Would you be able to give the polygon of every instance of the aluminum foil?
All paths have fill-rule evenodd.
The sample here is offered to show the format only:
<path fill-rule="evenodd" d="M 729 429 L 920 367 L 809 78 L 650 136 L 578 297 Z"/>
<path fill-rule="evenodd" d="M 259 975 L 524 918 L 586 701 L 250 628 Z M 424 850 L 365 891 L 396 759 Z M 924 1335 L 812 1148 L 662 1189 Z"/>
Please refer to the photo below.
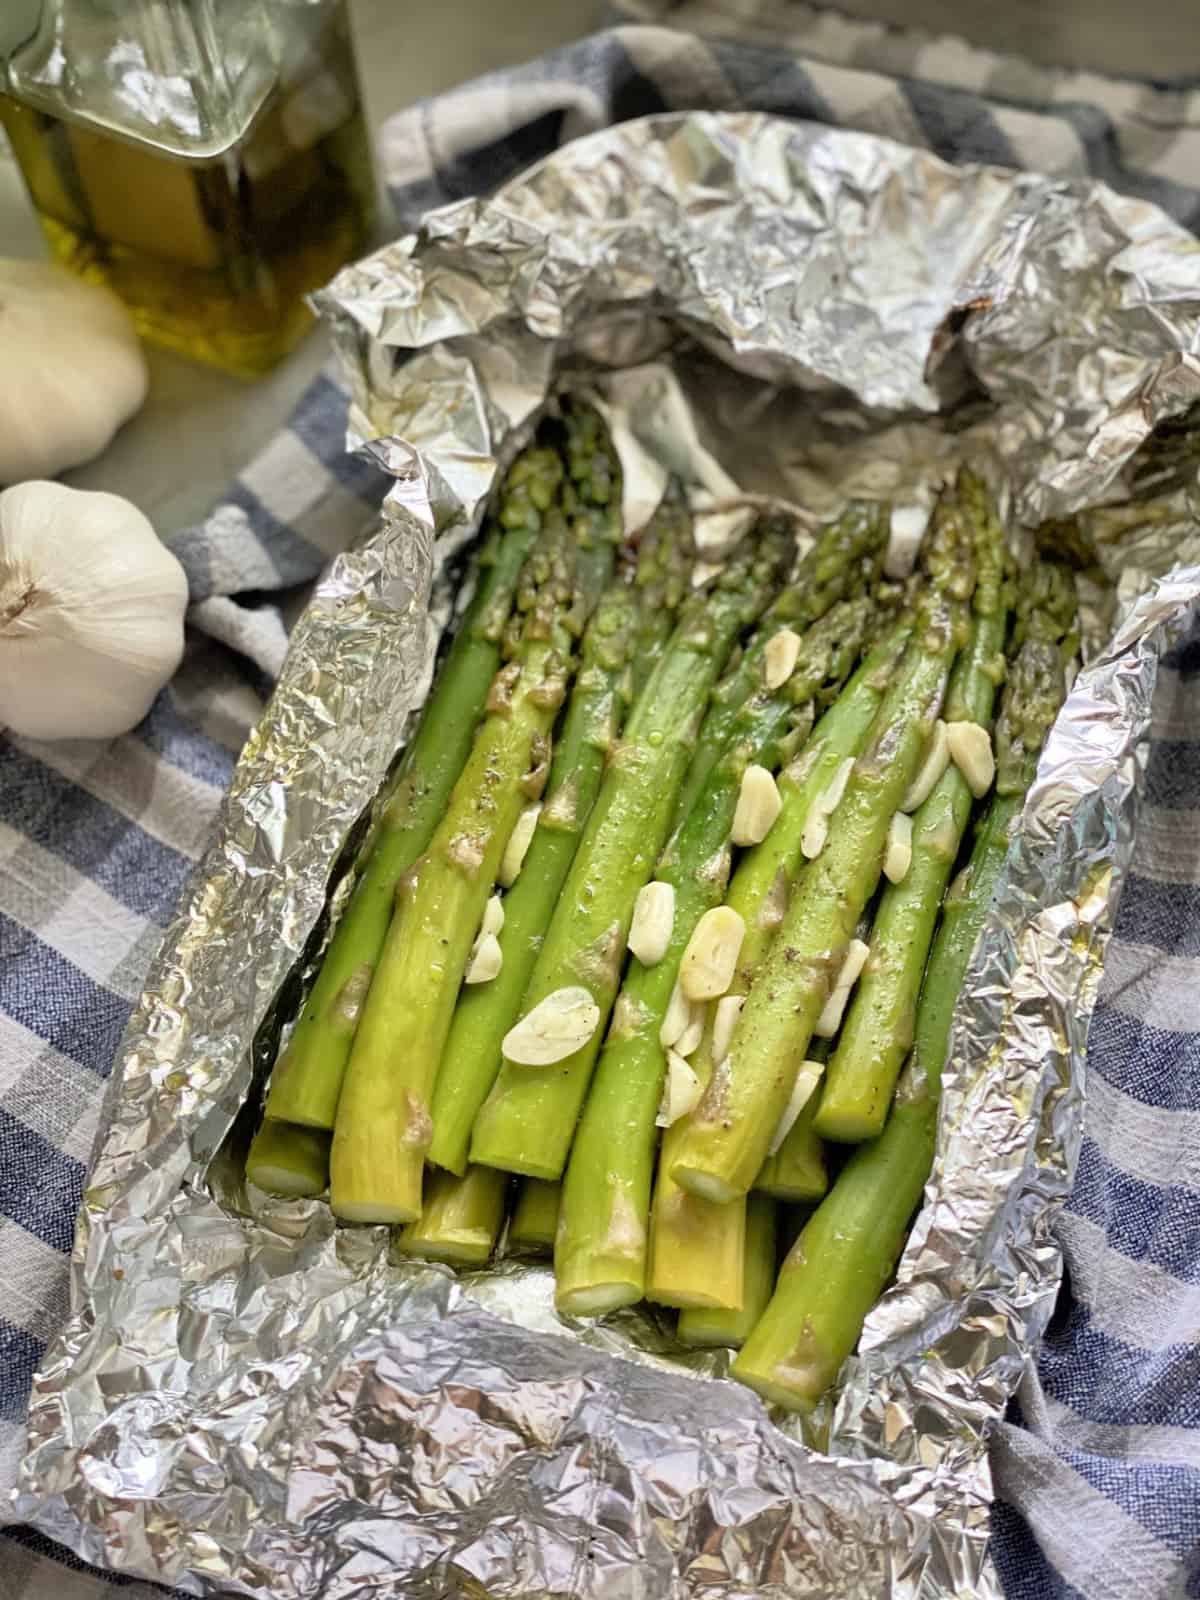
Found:
<path fill-rule="evenodd" d="M 495 1600 L 989 1595 L 986 1432 L 1031 1357 L 1053 1305 L 1061 1265 L 1050 1230 L 1080 1139 L 1085 1029 L 1131 840 L 1157 660 L 1200 596 L 1200 568 L 1177 566 L 1195 486 L 1181 481 L 1170 516 L 1136 506 L 1135 454 L 1153 425 L 1196 399 L 1200 246 L 1159 213 L 1094 184 L 962 167 L 868 137 L 754 116 L 691 115 L 636 122 L 570 146 L 495 197 L 435 212 L 422 231 L 343 273 L 322 297 L 355 390 L 355 435 L 395 476 L 379 535 L 335 563 L 297 629 L 278 690 L 239 763 L 214 844 L 185 895 L 123 1044 L 73 1254 L 72 1314 L 37 1375 L 17 1511 L 91 1561 L 186 1588 L 283 1600 L 492 1596 Z M 701 1358 L 681 1361 L 667 1323 L 639 1313 L 568 1327 L 554 1316 L 547 1269 L 510 1266 L 462 1277 L 394 1258 L 386 1229 L 336 1229 L 322 1202 L 273 1202 L 240 1184 L 237 1159 L 267 1067 L 319 950 L 330 881 L 347 868 L 362 815 L 391 761 L 398 718 L 422 699 L 460 564 L 495 476 L 562 383 L 598 393 L 620 438 L 631 516 L 668 469 L 681 472 L 717 530 L 763 494 L 794 503 L 810 523 L 855 491 L 889 495 L 918 528 L 937 484 L 961 455 L 989 462 L 1023 525 L 1091 506 L 1104 566 L 1128 604 L 1113 642 L 1095 644 L 1048 745 L 955 1021 L 936 1171 L 900 1269 L 828 1409 L 803 1436 Z"/>

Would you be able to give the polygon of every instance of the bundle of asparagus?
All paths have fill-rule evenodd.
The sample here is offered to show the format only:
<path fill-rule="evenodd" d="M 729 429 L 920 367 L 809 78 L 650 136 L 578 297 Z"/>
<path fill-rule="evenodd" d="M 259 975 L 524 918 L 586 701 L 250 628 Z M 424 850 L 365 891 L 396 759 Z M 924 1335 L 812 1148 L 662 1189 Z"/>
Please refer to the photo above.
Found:
<path fill-rule="evenodd" d="M 1014 588 L 1003 534 L 982 483 L 965 470 L 938 503 L 914 579 L 902 588 L 879 579 L 889 529 L 885 508 L 858 503 L 822 531 L 793 572 L 791 527 L 764 516 L 709 582 L 693 581 L 690 516 L 674 490 L 639 539 L 622 542 L 618 465 L 598 414 L 577 405 L 513 465 L 501 490 L 480 584 L 384 802 L 351 898 L 274 1079 L 247 1172 L 259 1186 L 290 1195 L 322 1192 L 343 1220 L 402 1224 L 402 1251 L 468 1268 L 488 1262 L 508 1220 L 507 1249 L 553 1255 L 558 1309 L 588 1317 L 647 1298 L 679 1309 L 682 1342 L 742 1347 L 733 1372 L 773 1401 L 806 1410 L 830 1384 L 891 1273 L 932 1162 L 938 1092 L 953 1007 L 1074 649 L 1072 581 L 1060 568 L 1037 562 Z M 945 889 L 978 806 L 977 843 L 948 896 Z M 815 1206 L 777 1271 L 795 1205 Z M 991 712 L 1007 674 L 992 760 Z"/>

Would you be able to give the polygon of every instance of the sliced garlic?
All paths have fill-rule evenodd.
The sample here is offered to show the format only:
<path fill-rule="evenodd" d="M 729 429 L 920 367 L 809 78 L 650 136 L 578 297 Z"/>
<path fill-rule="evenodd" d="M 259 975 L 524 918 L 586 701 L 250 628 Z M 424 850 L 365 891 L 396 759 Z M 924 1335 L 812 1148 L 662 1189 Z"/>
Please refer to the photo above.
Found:
<path fill-rule="evenodd" d="M 912 813 L 922 805 L 939 781 L 949 764 L 950 756 L 946 725 L 940 718 L 935 724 L 917 773 L 901 802 L 899 809 L 906 813 Z"/>
<path fill-rule="evenodd" d="M 511 834 L 502 857 L 497 879 L 503 887 L 510 887 L 516 880 L 533 837 L 542 808 L 540 803 L 531 803 L 523 809 Z"/>
<path fill-rule="evenodd" d="M 744 1003 L 744 995 L 726 995 L 717 1001 L 714 1016 L 712 1040 L 713 1065 L 719 1065 L 727 1058 L 733 1034 Z"/>
<path fill-rule="evenodd" d="M 731 831 L 732 844 L 742 847 L 757 845 L 766 837 L 778 817 L 782 807 L 782 800 L 774 777 L 770 771 L 761 765 L 749 765 L 743 776 Z"/>
<path fill-rule="evenodd" d="M 703 1007 L 693 1005 L 692 1015 L 684 1031 L 676 1042 L 674 1048 L 679 1055 L 686 1058 L 694 1054 L 702 1041 L 705 1024 L 705 1011 Z"/>
<path fill-rule="evenodd" d="M 659 1032 L 660 1043 L 665 1047 L 674 1046 L 690 1026 L 694 1009 L 691 1002 L 684 993 L 677 978 Z"/>
<path fill-rule="evenodd" d="M 798 658 L 801 642 L 800 636 L 789 628 L 783 628 L 771 638 L 764 650 L 764 681 L 768 690 L 774 690 L 782 686 L 792 674 Z"/>
<path fill-rule="evenodd" d="M 669 944 L 675 916 L 675 890 L 672 885 L 661 881 L 651 881 L 643 886 L 637 897 L 628 939 L 628 948 L 644 966 L 653 966 L 663 959 Z"/>
<path fill-rule="evenodd" d="M 850 941 L 844 960 L 833 989 L 813 1030 L 817 1037 L 832 1038 L 837 1032 L 841 1024 L 850 994 L 862 971 L 870 954 L 869 945 L 856 938 Z"/>
<path fill-rule="evenodd" d="M 819 799 L 814 804 L 805 822 L 801 842 L 802 854 L 809 860 L 815 860 L 824 848 L 828 835 L 828 815 L 819 809 Z"/>
<path fill-rule="evenodd" d="M 816 859 L 824 847 L 828 834 L 828 820 L 842 800 L 855 764 L 855 757 L 846 757 L 841 762 L 829 784 L 815 800 L 806 819 L 801 842 L 802 853 L 809 860 Z"/>
<path fill-rule="evenodd" d="M 464 978 L 465 984 L 476 984 L 490 981 L 496 977 L 502 969 L 503 961 L 502 950 L 495 933 L 483 933 L 477 941 Z"/>
<path fill-rule="evenodd" d="M 911 817 L 903 812 L 896 812 L 889 826 L 883 860 L 883 872 L 890 882 L 898 884 L 905 878 L 911 865 L 913 824 Z"/>
<path fill-rule="evenodd" d="M 516 1064 L 536 1066 L 553 1064 L 568 1057 L 581 1047 L 594 1035 L 600 1020 L 600 1009 L 587 989 L 576 985 L 562 987 L 548 995 L 508 1031 L 502 1042 L 503 1057 Z"/>
<path fill-rule="evenodd" d="M 947 725 L 947 740 L 950 757 L 962 775 L 975 799 L 982 798 L 990 789 L 995 777 L 995 763 L 990 730 L 974 722 L 953 722 Z"/>
<path fill-rule="evenodd" d="M 733 979 L 745 932 L 745 924 L 739 913 L 727 906 L 719 906 L 705 913 L 697 924 L 681 959 L 679 985 L 689 1000 L 700 1001 L 718 998 L 725 993 Z"/>
<path fill-rule="evenodd" d="M 701 1081 L 685 1059 L 674 1050 L 667 1050 L 667 1068 L 660 1107 L 656 1120 L 658 1127 L 669 1127 L 693 1110 L 699 1102 L 703 1092 Z"/>
<path fill-rule="evenodd" d="M 784 1110 L 768 1148 L 768 1155 L 773 1156 L 778 1152 L 797 1121 L 801 1112 L 810 1100 L 824 1072 L 824 1063 L 806 1059 L 801 1065 L 787 1106 Z"/>
<path fill-rule="evenodd" d="M 505 915 L 502 901 L 499 895 L 493 894 L 487 902 L 482 920 L 480 932 L 482 936 L 493 935 L 498 935 L 504 926 Z"/>

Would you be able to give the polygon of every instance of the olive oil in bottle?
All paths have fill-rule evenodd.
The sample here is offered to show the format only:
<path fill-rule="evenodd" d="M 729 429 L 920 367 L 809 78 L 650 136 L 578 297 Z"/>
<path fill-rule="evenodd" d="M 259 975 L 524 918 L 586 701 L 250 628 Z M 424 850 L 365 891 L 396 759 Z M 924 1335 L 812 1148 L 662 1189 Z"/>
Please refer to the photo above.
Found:
<path fill-rule="evenodd" d="M 270 83 L 240 138 L 215 153 L 194 154 L 133 137 L 104 119 L 57 114 L 27 100 L 0 94 L 0 115 L 53 254 L 68 268 L 111 287 L 126 302 L 146 339 L 243 376 L 268 371 L 305 333 L 313 321 L 304 299 L 365 246 L 372 222 L 373 192 L 368 146 L 344 7 L 336 6 L 299 58 Z"/>

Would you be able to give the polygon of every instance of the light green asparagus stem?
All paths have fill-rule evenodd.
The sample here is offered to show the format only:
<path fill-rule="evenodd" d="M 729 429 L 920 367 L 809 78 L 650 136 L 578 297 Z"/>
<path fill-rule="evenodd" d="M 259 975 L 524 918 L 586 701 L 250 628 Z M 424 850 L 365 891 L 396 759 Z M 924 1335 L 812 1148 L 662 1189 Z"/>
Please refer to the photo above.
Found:
<path fill-rule="evenodd" d="M 560 1204 L 560 1184 L 529 1178 L 520 1181 L 518 1197 L 509 1228 L 508 1247 L 515 1252 L 543 1255 L 551 1255 L 553 1251 Z"/>
<path fill-rule="evenodd" d="M 553 1066 L 531 1066 L 505 1062 L 475 1125 L 470 1159 L 532 1176 L 555 1179 L 561 1175 L 619 982 L 634 903 L 663 845 L 678 789 L 708 692 L 742 628 L 760 613 L 779 578 L 791 540 L 783 529 L 768 526 L 727 564 L 709 591 L 693 593 L 684 605 L 678 625 L 634 708 L 605 778 L 549 927 L 522 1005 L 523 1016 L 560 987 L 585 986 L 599 1009 L 599 1023 L 590 1041 Z"/>
<path fill-rule="evenodd" d="M 258 1187 L 269 1193 L 291 1197 L 310 1197 L 322 1194 L 328 1186 L 330 1135 L 323 1130 L 284 1124 L 265 1118 L 252 1142 L 246 1164 L 246 1176 Z"/>
<path fill-rule="evenodd" d="M 429 1102 L 460 985 L 505 846 L 524 804 L 545 782 L 549 759 L 549 732 L 565 694 L 572 648 L 571 619 L 579 597 L 574 585 L 575 550 L 553 520 L 535 545 L 522 580 L 528 610 L 514 659 L 495 678 L 486 718 L 428 849 L 400 884 L 397 907 L 355 1038 L 339 1105 L 331 1157 L 331 1203 L 336 1214 L 350 1221 L 403 1222 L 420 1214 L 422 1169 L 432 1130 Z"/>
<path fill-rule="evenodd" d="M 822 529 L 809 553 L 800 561 L 795 577 L 768 608 L 754 638 L 715 687 L 676 806 L 675 827 L 681 826 L 692 810 L 708 776 L 735 733 L 737 713 L 762 683 L 764 653 L 772 638 L 786 627 L 799 633 L 823 616 L 836 601 L 864 592 L 878 572 L 890 522 L 885 507 L 873 502 L 854 502 L 840 518 Z"/>
<path fill-rule="evenodd" d="M 779 781 L 783 809 L 766 839 L 744 855 L 730 884 L 727 903 L 741 915 L 747 928 L 731 993 L 745 995 L 781 920 L 801 856 L 801 840 L 810 807 L 827 787 L 844 759 L 860 752 L 909 637 L 910 624 L 899 623 L 870 655 Z M 679 1122 L 664 1135 L 652 1207 L 646 1293 L 663 1305 L 737 1308 L 742 1289 L 745 1204 L 739 1199 L 724 1207 L 682 1190 L 670 1179 L 670 1168 L 685 1125 Z M 711 1019 L 700 1047 L 690 1062 L 705 1088 L 713 1075 Z"/>
<path fill-rule="evenodd" d="M 731 742 L 709 774 L 693 808 L 665 851 L 655 875 L 675 890 L 674 918 L 667 953 L 650 968 L 633 959 L 584 1109 L 566 1173 L 555 1260 L 557 1308 L 566 1315 L 595 1315 L 642 1299 L 645 1287 L 646 1239 L 656 1141 L 656 1119 L 667 1061 L 659 1035 L 683 954 L 701 916 L 723 900 L 730 862 L 730 833 L 743 776 L 753 762 L 773 771 L 811 724 L 814 701 L 836 697 L 858 656 L 873 612 L 865 597 L 838 604 L 806 631 L 792 677 L 774 690 L 763 687 L 744 703 L 732 721 Z"/>
<path fill-rule="evenodd" d="M 682 1310 L 676 1330 L 681 1343 L 690 1347 L 719 1347 L 740 1348 L 765 1311 L 774 1289 L 776 1273 L 776 1209 L 773 1200 L 764 1193 L 753 1192 L 747 1197 L 746 1208 L 742 1306 L 735 1311 L 698 1307 Z"/>
<path fill-rule="evenodd" d="M 464 988 L 459 997 L 433 1099 L 433 1140 L 427 1156 L 433 1163 L 459 1173 L 465 1169 L 473 1124 L 500 1070 L 502 1040 L 517 1016 L 547 928 L 602 781 L 609 755 L 626 710 L 621 691 L 642 619 L 639 592 L 627 582 L 619 582 L 606 593 L 585 636 L 580 666 L 561 738 L 556 743 L 545 805 L 518 877 L 504 899 L 505 922 L 498 937 L 504 962 L 498 975 L 488 983 Z M 660 609 L 666 605 L 665 574 L 674 564 L 684 583 L 691 563 L 691 524 L 672 509 L 670 525 L 659 525 L 646 554 L 653 580 L 640 590 Z M 640 551 L 637 571 L 645 571 Z"/>
<path fill-rule="evenodd" d="M 979 830 L 970 860 L 950 890 L 925 974 L 918 1013 L 914 1051 L 902 1077 L 891 1114 L 880 1137 L 859 1147 L 803 1230 L 785 1262 L 771 1303 L 734 1364 L 734 1375 L 770 1400 L 797 1411 L 810 1411 L 833 1381 L 857 1342 L 866 1316 L 891 1276 L 932 1166 L 936 1137 L 938 1102 L 955 1006 L 1008 854 L 1011 830 L 1036 771 L 1038 754 L 1064 696 L 1064 663 L 1074 652 L 1074 599 L 1069 576 L 1041 564 L 1027 590 L 1017 636 L 1023 638 L 1005 694 L 997 731 L 998 773 L 996 791 Z"/>
<path fill-rule="evenodd" d="M 379 814 L 361 874 L 322 960 L 321 967 L 287 1047 L 274 1068 L 266 1112 L 272 1118 L 331 1130 L 354 1032 L 393 911 L 396 884 L 429 842 L 468 754 L 491 682 L 501 662 L 501 639 L 511 611 L 520 570 L 548 510 L 558 497 L 563 471 L 560 453 L 536 446 L 521 454 L 508 473 L 481 560 L 478 585 Z"/>
<path fill-rule="evenodd" d="M 952 762 L 913 819 L 911 864 L 903 881 L 884 887 L 870 939 L 871 954 L 858 985 L 825 1077 L 813 1126 L 820 1138 L 851 1143 L 878 1136 L 884 1124 L 900 1071 L 912 1046 L 919 990 L 939 908 L 971 814 L 973 795 L 962 774 Z M 964 471 L 957 487 L 964 511 L 973 524 L 978 583 L 973 597 L 972 639 L 952 672 L 943 715 L 946 721 L 990 725 L 1008 627 L 1007 560 L 1004 537 L 983 482 Z"/>
<path fill-rule="evenodd" d="M 398 1246 L 404 1254 L 460 1266 L 481 1266 L 491 1258 L 503 1220 L 509 1179 L 503 1174 L 489 1168 L 469 1167 L 463 1176 L 431 1170 L 426 1179 L 424 1202 L 420 1217 L 403 1228 Z"/>
<path fill-rule="evenodd" d="M 804 1106 L 776 1153 L 767 1157 L 756 1180 L 755 1189 L 767 1193 L 777 1200 L 793 1203 L 810 1203 L 821 1198 L 828 1191 L 829 1183 L 824 1147 L 814 1125 L 820 1101 L 819 1087 Z M 824 1062 L 828 1057 L 828 1041 L 813 1039 L 806 1053 L 807 1059 Z"/>
<path fill-rule="evenodd" d="M 826 845 L 801 876 L 777 936 L 743 1008 L 727 1057 L 716 1069 L 700 1104 L 687 1120 L 669 1175 L 684 1189 L 723 1204 L 750 1190 L 787 1103 L 815 1024 L 830 993 L 858 921 L 878 882 L 889 823 L 914 777 L 943 700 L 949 671 L 965 632 L 975 577 L 958 505 L 942 503 L 924 553 L 931 586 L 911 645 L 830 823 Z"/>
<path fill-rule="evenodd" d="M 688 588 L 694 556 L 691 513 L 678 484 L 672 483 L 654 516 L 638 537 L 635 581 L 638 591 L 639 621 L 630 674 L 630 698 L 634 701 L 640 694 L 669 639 Z"/>

